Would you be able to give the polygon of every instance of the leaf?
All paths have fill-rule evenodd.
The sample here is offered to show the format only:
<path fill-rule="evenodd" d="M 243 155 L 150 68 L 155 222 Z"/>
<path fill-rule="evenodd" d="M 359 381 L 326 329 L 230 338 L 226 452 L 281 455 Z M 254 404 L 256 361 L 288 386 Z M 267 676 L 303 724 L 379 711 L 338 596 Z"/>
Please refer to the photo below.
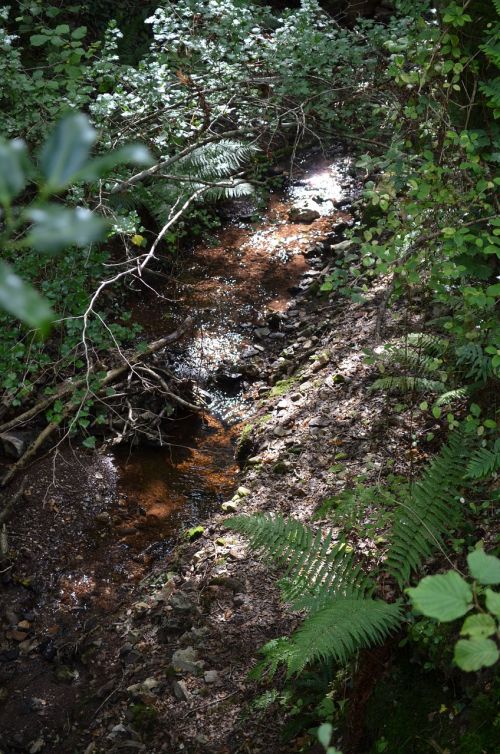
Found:
<path fill-rule="evenodd" d="M 496 584 L 500 583 L 500 559 L 491 555 L 487 555 L 482 549 L 478 549 L 467 555 L 467 560 L 470 572 L 473 578 L 483 584 Z"/>
<path fill-rule="evenodd" d="M 80 171 L 76 177 L 81 180 L 95 180 L 101 177 L 119 164 L 131 164 L 141 166 L 148 166 L 154 163 L 154 159 L 148 149 L 144 145 L 137 144 L 125 146 L 107 155 L 99 156 L 91 161 Z"/>
<path fill-rule="evenodd" d="M 0 261 L 0 306 L 29 326 L 40 330 L 42 334 L 46 334 L 54 317 L 52 310 L 47 302 L 32 286 L 21 279 L 10 266 Z"/>
<path fill-rule="evenodd" d="M 86 163 L 88 159 L 91 146 L 95 143 L 96 133 L 86 116 L 80 113 L 76 113 L 67 116 L 59 122 L 45 143 L 41 155 L 41 169 L 46 182 L 46 191 L 52 193 L 65 188 Z"/>
<path fill-rule="evenodd" d="M 21 192 L 26 183 L 26 179 L 22 164 L 22 157 L 25 150 L 25 145 L 22 140 L 18 139 L 10 141 L 0 140 L 0 203 L 4 205 L 9 205 L 13 199 Z"/>
<path fill-rule="evenodd" d="M 472 590 L 465 580 L 455 571 L 449 571 L 444 574 L 424 577 L 417 587 L 406 590 L 412 600 L 415 607 L 426 616 L 435 618 L 443 622 L 451 621 L 464 615 L 472 605 Z"/>
<path fill-rule="evenodd" d="M 82 443 L 83 446 L 90 449 L 94 449 L 96 445 L 96 438 L 93 436 L 88 436 Z"/>
<path fill-rule="evenodd" d="M 96 214 L 85 208 L 66 209 L 57 205 L 47 205 L 42 208 L 33 208 L 26 213 L 34 223 L 29 234 L 25 240 L 25 244 L 40 251 L 55 253 L 71 246 L 85 247 L 91 243 L 101 239 L 106 227 L 106 222 Z"/>
<path fill-rule="evenodd" d="M 319 743 L 323 746 L 323 748 L 327 749 L 330 743 L 333 731 L 333 726 L 329 723 L 324 723 L 320 725 L 317 731 L 317 735 Z"/>
<path fill-rule="evenodd" d="M 489 667 L 495 664 L 499 658 L 499 652 L 495 643 L 490 639 L 485 638 L 481 639 L 474 638 L 472 639 L 459 640 L 455 646 L 454 659 L 459 668 L 467 672 L 477 671 L 484 667 Z"/>
<path fill-rule="evenodd" d="M 30 37 L 30 44 L 35 47 L 38 47 L 44 45 L 49 39 L 50 38 L 46 35 L 40 34 L 35 34 Z"/>
<path fill-rule="evenodd" d="M 500 594 L 490 589 L 485 590 L 486 603 L 486 607 L 490 613 L 500 617 Z"/>
<path fill-rule="evenodd" d="M 80 26 L 71 33 L 71 37 L 75 40 L 79 40 L 86 36 L 87 32 L 87 27 L 85 26 Z"/>
<path fill-rule="evenodd" d="M 460 632 L 462 636 L 469 636 L 472 638 L 485 638 L 493 635 L 496 631 L 496 621 L 489 615 L 477 613 L 467 617 Z"/>

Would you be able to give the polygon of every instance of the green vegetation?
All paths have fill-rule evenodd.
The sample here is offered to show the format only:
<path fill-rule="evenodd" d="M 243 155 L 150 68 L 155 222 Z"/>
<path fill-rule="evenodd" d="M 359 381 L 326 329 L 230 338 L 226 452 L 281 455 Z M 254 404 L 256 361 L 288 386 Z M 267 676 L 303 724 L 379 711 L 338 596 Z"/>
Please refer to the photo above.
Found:
<path fill-rule="evenodd" d="M 0 9 L 2 100 L 0 111 L 0 386 L 7 427 L 43 416 L 46 425 L 28 453 L 28 461 L 54 430 L 78 436 L 85 447 L 95 448 L 97 433 L 117 412 L 111 377 L 117 362 L 135 365 L 149 344 L 136 342 L 141 330 L 128 311 L 135 285 L 146 291 L 145 268 L 164 274 L 174 253 L 217 225 L 217 202 L 266 191 L 265 172 L 275 154 L 296 154 L 298 147 L 344 138 L 351 146 L 364 187 L 347 255 L 337 258 L 318 295 L 335 294 L 338 300 L 362 302 L 378 290 L 379 306 L 374 348 L 365 354 L 375 373 L 369 394 L 383 397 L 390 412 L 407 410 L 428 420 L 412 437 L 413 448 L 432 443 L 433 460 L 406 479 L 392 477 L 373 486 L 362 478 L 318 509 L 333 522 L 328 531 L 277 516 L 235 517 L 228 524 L 279 566 L 283 598 L 306 616 L 294 634 L 267 643 L 256 676 L 269 678 L 284 664 L 288 676 L 328 675 L 309 716 L 301 711 L 298 726 L 314 730 L 322 747 L 331 754 L 345 708 L 332 697 L 337 674 L 353 672 L 366 650 L 388 640 L 453 647 L 449 666 L 427 653 L 434 672 L 495 673 L 498 659 L 498 565 L 491 521 L 500 461 L 498 382 L 500 375 L 499 277 L 500 223 L 498 195 L 500 152 L 500 0 L 395 0 L 393 12 L 382 21 L 359 19 L 353 28 L 330 16 L 316 0 L 302 0 L 299 7 L 279 11 L 249 0 L 184 0 L 147 5 L 132 21 L 120 14 L 129 34 L 138 34 L 137 50 L 112 17 L 113 4 L 102 3 L 93 25 L 91 11 L 33 0 Z M 367 713 L 376 751 L 404 751 L 400 725 L 379 725 Z M 490 744 L 480 725 L 468 731 L 457 750 L 481 751 Z M 376 552 L 360 554 L 350 536 L 379 532 Z M 386 337 L 389 314 L 396 309 L 406 322 L 404 336 Z M 422 615 L 448 624 L 467 615 L 461 627 L 440 636 Z M 133 715 L 146 730 L 156 719 L 148 706 L 134 705 Z M 484 689 L 475 695 L 471 708 L 482 719 L 491 702 Z M 285 395 L 298 377 L 278 381 L 269 397 Z M 250 423 L 239 440 L 242 460 L 252 448 Z M 123 438 L 131 422 L 125 419 L 114 435 Z M 190 541 L 204 532 L 198 525 L 185 533 Z M 295 704 L 292 693 L 279 698 Z M 426 716 L 431 711 L 424 687 Z M 168 402 L 161 416 L 174 411 Z"/>

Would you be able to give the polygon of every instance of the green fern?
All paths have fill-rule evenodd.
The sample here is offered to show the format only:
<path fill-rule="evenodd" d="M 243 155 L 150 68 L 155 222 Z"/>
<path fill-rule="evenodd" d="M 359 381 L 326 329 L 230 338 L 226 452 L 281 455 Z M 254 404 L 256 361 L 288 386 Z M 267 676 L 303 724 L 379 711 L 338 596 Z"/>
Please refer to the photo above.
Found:
<path fill-rule="evenodd" d="M 353 550 L 343 540 L 332 545 L 332 531 L 324 538 L 320 530 L 316 533 L 293 518 L 286 519 L 282 517 L 259 514 L 254 516 L 235 516 L 226 523 L 228 527 L 248 537 L 251 545 L 256 551 L 268 555 L 284 572 L 284 578 L 279 582 L 285 600 L 292 603 L 295 609 L 318 609 L 332 596 L 350 597 L 355 596 L 365 596 L 373 591 L 374 585 L 365 573 Z"/>
<path fill-rule="evenodd" d="M 415 376 L 391 376 L 377 379 L 370 387 L 370 390 L 387 390 L 393 392 L 407 393 L 410 392 L 431 392 L 440 393 L 446 388 L 443 382 Z"/>
<path fill-rule="evenodd" d="M 284 654 L 289 674 L 300 673 L 305 666 L 316 661 L 328 662 L 333 661 L 344 664 L 359 650 L 382 642 L 392 631 L 398 628 L 402 620 L 402 605 L 398 603 L 390 604 L 381 600 L 337 598 L 316 613 L 310 616 L 292 636 Z"/>
<path fill-rule="evenodd" d="M 457 363 L 465 372 L 465 378 L 477 381 L 485 382 L 493 375 L 492 364 L 492 360 L 488 355 L 484 353 L 483 348 L 478 344 L 469 343 L 456 349 L 456 359 Z"/>
<path fill-rule="evenodd" d="M 473 454 L 468 464 L 466 476 L 471 479 L 485 479 L 500 469 L 500 439 L 497 439 L 492 449 L 484 448 L 477 449 Z"/>
<path fill-rule="evenodd" d="M 457 525 L 461 517 L 460 491 L 464 483 L 464 473 L 465 461 L 469 454 L 464 436 L 458 433 L 451 436 L 449 441 L 429 465 L 423 475 L 410 489 L 408 496 L 399 501 L 386 562 L 387 569 L 401 587 L 408 582 L 411 573 L 419 568 L 437 547 L 442 546 L 442 536 Z"/>
<path fill-rule="evenodd" d="M 434 403 L 438 406 L 448 405 L 456 401 L 467 397 L 471 394 L 472 386 L 468 386 L 466 387 L 458 388 L 451 390 L 447 391 L 439 396 Z"/>

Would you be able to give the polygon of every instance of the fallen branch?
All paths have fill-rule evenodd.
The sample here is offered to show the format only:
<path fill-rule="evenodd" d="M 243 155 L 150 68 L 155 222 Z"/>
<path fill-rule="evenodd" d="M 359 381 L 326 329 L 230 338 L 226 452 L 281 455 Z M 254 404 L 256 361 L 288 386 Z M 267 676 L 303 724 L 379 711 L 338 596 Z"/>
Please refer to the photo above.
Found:
<path fill-rule="evenodd" d="M 136 351 L 129 359 L 113 369 L 108 370 L 94 394 L 99 395 L 108 386 L 126 372 L 133 369 L 137 363 L 182 337 L 193 326 L 193 319 L 189 316 L 176 331 L 152 343 L 143 351 Z M 78 411 L 85 398 L 77 400 L 70 400 L 63 409 L 57 422 L 51 422 L 42 430 L 20 458 L 11 466 L 0 482 L 1 487 L 6 486 L 12 479 L 36 454 L 40 448 L 46 441 L 60 426 L 62 421 Z M 86 377 L 76 381 L 67 386 L 64 395 L 71 395 L 79 388 L 87 383 L 88 375 Z M 188 404 L 190 408 L 194 408 L 192 404 Z"/>
<path fill-rule="evenodd" d="M 15 494 L 6 502 L 4 506 L 0 512 L 0 526 L 2 526 L 8 519 L 12 513 L 16 505 L 22 496 L 23 496 L 26 484 L 26 478 L 24 478 Z"/>

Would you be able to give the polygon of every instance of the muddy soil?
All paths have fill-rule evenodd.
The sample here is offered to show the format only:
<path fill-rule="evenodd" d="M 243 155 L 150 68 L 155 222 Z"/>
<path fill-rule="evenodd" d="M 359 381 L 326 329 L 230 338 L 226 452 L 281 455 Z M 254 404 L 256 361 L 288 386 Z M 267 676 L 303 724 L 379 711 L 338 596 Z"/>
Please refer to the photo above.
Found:
<path fill-rule="evenodd" d="M 192 565 L 186 530 L 202 522 L 205 536 L 218 531 L 216 513 L 239 485 L 234 447 L 241 426 L 258 408 L 258 398 L 283 375 L 283 348 L 296 342 L 297 329 L 288 314 L 320 272 L 325 240 L 350 217 L 338 206 L 353 189 L 346 158 L 338 154 L 299 167 L 288 193 L 273 195 L 262 220 L 256 223 L 237 217 L 216 235 L 215 243 L 194 249 L 173 293 L 170 286 L 134 302 L 135 316 L 155 338 L 173 329 L 189 313 L 196 315 L 196 332 L 164 357 L 179 373 L 197 379 L 210 405 L 202 417 L 186 416 L 171 423 L 165 447 L 121 448 L 112 454 L 88 454 L 66 445 L 28 469 L 25 496 L 7 529 L 12 560 L 2 574 L 0 653 L 0 752 L 62 753 L 127 750 L 158 751 L 279 751 L 278 731 L 253 729 L 257 748 L 243 748 L 241 709 L 252 693 L 244 684 L 244 674 L 261 643 L 285 631 L 290 619 L 282 612 L 271 575 L 223 538 L 210 537 L 210 566 L 198 555 L 195 582 L 184 584 Z M 201 672 L 215 665 L 222 670 L 216 680 L 205 681 L 199 693 L 185 684 L 172 663 L 172 648 L 187 631 L 206 628 L 202 617 L 216 604 L 213 620 L 224 632 L 206 634 Z M 212 556 L 223 565 L 219 578 L 228 578 L 224 563 L 238 563 L 245 592 L 233 584 L 208 584 Z M 318 217 L 311 222 L 290 221 L 289 208 L 305 202 L 313 204 Z M 207 710 L 200 730 L 185 734 L 198 710 Z M 183 610 L 165 604 L 174 592 L 187 595 Z M 157 682 L 147 689 L 123 691 L 149 676 Z M 206 726 L 213 704 L 215 727 Z M 246 619 L 258 607 L 259 621 Z M 227 713 L 222 725 L 214 710 Z"/>

